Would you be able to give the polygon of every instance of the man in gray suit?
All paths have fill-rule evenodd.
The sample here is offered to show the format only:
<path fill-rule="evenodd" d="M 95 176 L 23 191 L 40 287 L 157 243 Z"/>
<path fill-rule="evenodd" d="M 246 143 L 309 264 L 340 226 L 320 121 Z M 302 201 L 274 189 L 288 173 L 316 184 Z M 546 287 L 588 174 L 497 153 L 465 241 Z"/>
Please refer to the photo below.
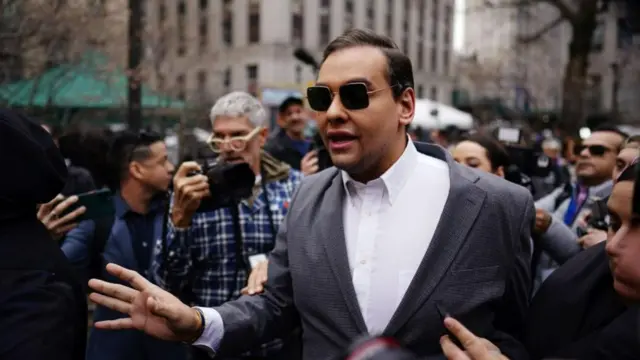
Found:
<path fill-rule="evenodd" d="M 92 301 L 129 314 L 131 318 L 98 323 L 97 327 L 109 329 L 137 328 L 160 338 L 186 341 L 217 355 L 238 353 L 302 325 L 303 360 L 327 359 L 339 355 L 357 336 L 381 334 L 394 337 L 420 357 L 443 357 L 438 340 L 445 333 L 440 314 L 444 312 L 457 318 L 474 333 L 491 341 L 511 359 L 528 358 L 518 338 L 527 307 L 531 283 L 530 268 L 530 235 L 534 214 L 532 198 L 525 189 L 458 164 L 439 146 L 409 142 L 406 130 L 414 115 L 415 101 L 411 63 L 390 39 L 367 30 L 351 30 L 334 40 L 326 49 L 316 85 L 307 90 L 310 107 L 318 112 L 317 123 L 335 167 L 304 179 L 292 201 L 269 259 L 268 279 L 264 293 L 229 302 L 217 308 L 190 308 L 132 271 L 110 264 L 107 270 L 132 284 L 133 288 L 92 280 L 89 285 L 98 292 L 91 295 Z"/>

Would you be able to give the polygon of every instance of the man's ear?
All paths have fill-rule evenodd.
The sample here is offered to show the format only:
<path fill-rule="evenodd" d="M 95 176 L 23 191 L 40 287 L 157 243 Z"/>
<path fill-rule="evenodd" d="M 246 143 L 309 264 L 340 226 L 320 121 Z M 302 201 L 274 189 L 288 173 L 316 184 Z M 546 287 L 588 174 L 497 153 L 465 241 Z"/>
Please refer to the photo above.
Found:
<path fill-rule="evenodd" d="M 412 121 L 414 116 L 416 100 L 415 99 L 415 93 L 413 88 L 406 88 L 403 92 L 397 102 L 401 125 L 408 126 Z"/>
<path fill-rule="evenodd" d="M 265 146 L 269 133 L 269 129 L 265 127 L 261 129 L 258 134 L 260 146 L 261 148 Z"/>
<path fill-rule="evenodd" d="M 133 161 L 129 163 L 128 170 L 129 176 L 130 176 L 138 180 L 143 178 L 143 173 L 144 171 L 142 167 L 138 162 L 134 161 Z"/>

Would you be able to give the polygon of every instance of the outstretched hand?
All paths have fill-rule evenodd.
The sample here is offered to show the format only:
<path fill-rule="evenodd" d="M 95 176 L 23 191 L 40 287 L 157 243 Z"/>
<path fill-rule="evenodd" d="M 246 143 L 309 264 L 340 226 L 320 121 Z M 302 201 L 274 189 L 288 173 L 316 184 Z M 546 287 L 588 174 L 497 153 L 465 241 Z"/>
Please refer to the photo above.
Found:
<path fill-rule="evenodd" d="M 202 325 L 199 314 L 196 310 L 186 305 L 173 295 L 153 284 L 136 272 L 114 264 L 108 264 L 106 268 L 109 273 L 130 284 L 131 287 L 95 279 L 89 280 L 89 285 L 95 292 L 90 294 L 91 301 L 108 308 L 130 316 L 126 318 L 96 322 L 95 327 L 101 329 L 117 330 L 124 329 L 135 329 L 143 331 L 147 334 L 160 339 L 172 341 L 193 341 L 201 331 Z"/>
<path fill-rule="evenodd" d="M 498 347 L 486 339 L 478 337 L 470 331 L 459 322 L 453 318 L 447 317 L 444 321 L 445 326 L 453 336 L 457 338 L 465 349 L 461 349 L 447 336 L 441 337 L 441 347 L 448 360 L 510 360 L 500 352 Z"/>

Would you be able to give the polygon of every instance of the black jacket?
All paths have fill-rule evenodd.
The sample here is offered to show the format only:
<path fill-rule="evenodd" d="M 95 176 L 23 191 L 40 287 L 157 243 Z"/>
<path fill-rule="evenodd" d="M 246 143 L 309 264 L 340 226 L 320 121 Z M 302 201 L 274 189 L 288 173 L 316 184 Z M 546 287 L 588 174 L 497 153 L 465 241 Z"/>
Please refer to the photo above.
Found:
<path fill-rule="evenodd" d="M 87 322 L 86 295 L 59 247 L 36 217 L 36 205 L 49 201 L 63 189 L 67 172 L 66 164 L 49 134 L 37 124 L 19 114 L 0 109 L 0 166 L 6 170 L 0 178 L 0 360 L 10 359 L 31 360 L 79 360 L 85 357 Z"/>

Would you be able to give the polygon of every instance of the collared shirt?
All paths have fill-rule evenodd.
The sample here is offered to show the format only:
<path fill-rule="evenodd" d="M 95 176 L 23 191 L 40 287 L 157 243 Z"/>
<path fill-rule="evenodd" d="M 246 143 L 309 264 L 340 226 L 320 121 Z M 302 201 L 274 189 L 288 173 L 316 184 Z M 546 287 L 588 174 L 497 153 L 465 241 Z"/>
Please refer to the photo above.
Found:
<path fill-rule="evenodd" d="M 167 238 L 167 264 L 163 264 L 162 243 L 157 243 L 155 260 L 152 266 L 156 281 L 164 288 L 181 290 L 192 295 L 191 302 L 195 305 L 206 307 L 218 306 L 229 300 L 239 297 L 241 289 L 246 286 L 249 273 L 241 265 L 236 263 L 236 243 L 232 215 L 229 207 L 213 211 L 197 213 L 192 218 L 191 226 L 186 229 L 175 228 L 169 220 Z M 265 186 L 268 194 L 268 201 L 260 187 L 253 202 L 243 201 L 239 206 L 240 223 L 242 238 L 243 256 L 246 263 L 250 256 L 269 253 L 275 245 L 274 235 L 285 216 L 293 195 L 302 178 L 302 173 L 292 169 L 288 178 L 280 181 L 267 182 Z M 281 342 L 272 342 L 262 347 L 263 351 L 254 355 L 265 355 L 270 351 L 281 347 Z"/>
<path fill-rule="evenodd" d="M 444 161 L 419 153 L 413 143 L 409 141 L 404 152 L 397 162 L 380 177 L 365 184 L 353 180 L 346 172 L 341 172 L 347 196 L 344 202 L 344 211 L 345 237 L 353 283 L 362 314 L 370 333 L 375 334 L 383 332 L 402 299 L 420 264 L 432 239 L 446 202 L 450 188 L 449 167 Z"/>
<path fill-rule="evenodd" d="M 132 210 L 125 200 L 118 194 L 116 198 L 116 215 L 124 219 L 132 239 L 132 246 L 139 268 L 145 277 L 150 278 L 150 274 L 149 270 L 153 253 L 154 236 L 156 236 L 155 231 L 155 222 L 157 218 L 165 209 L 163 199 L 159 198 L 153 200 L 150 205 L 147 213 L 143 214 L 138 213 Z"/>

